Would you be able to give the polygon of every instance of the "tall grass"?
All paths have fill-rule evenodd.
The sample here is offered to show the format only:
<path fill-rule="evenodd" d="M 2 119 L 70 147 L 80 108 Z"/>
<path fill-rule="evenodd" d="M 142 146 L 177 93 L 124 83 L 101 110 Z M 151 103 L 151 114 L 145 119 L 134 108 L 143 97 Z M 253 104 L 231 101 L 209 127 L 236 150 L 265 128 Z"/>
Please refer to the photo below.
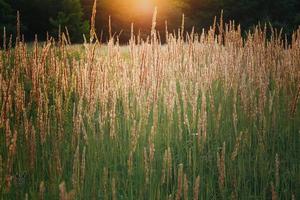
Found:
<path fill-rule="evenodd" d="M 42 44 L 36 40 L 32 49 L 18 35 L 15 48 L 5 42 L 0 54 L 0 195 L 2 199 L 192 199 L 296 199 L 300 197 L 300 171 L 299 158 L 300 110 L 299 106 L 300 84 L 300 29 L 294 32 L 291 44 L 287 43 L 276 30 L 272 30 L 271 39 L 266 38 L 266 28 L 258 27 L 243 40 L 240 27 L 231 22 L 225 25 L 222 20 L 203 33 L 184 33 L 184 24 L 178 34 L 165 32 L 167 44 L 162 45 L 155 29 L 155 13 L 150 38 L 145 41 L 133 33 L 127 47 L 120 47 L 117 38 L 111 38 L 106 47 L 97 41 L 94 29 L 91 30 L 91 40 L 78 47 L 71 46 L 66 34 L 62 33 L 58 42 L 51 38 Z"/>

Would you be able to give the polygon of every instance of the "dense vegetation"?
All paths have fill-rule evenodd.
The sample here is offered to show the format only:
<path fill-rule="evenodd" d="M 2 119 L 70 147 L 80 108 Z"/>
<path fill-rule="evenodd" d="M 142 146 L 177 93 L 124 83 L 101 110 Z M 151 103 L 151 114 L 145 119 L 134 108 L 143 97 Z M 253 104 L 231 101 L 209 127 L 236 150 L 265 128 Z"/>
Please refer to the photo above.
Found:
<path fill-rule="evenodd" d="M 238 23 L 242 24 L 244 31 L 252 27 L 260 22 L 262 24 L 267 23 L 271 23 L 274 27 L 279 28 L 283 28 L 284 32 L 291 35 L 292 31 L 297 28 L 300 24 L 300 1 L 296 0 L 185 0 L 186 6 L 185 13 L 190 16 L 193 21 L 202 24 L 206 25 L 210 25 L 210 20 L 220 12 L 220 10 L 224 10 L 224 16 L 225 20 L 234 20 Z"/>
<path fill-rule="evenodd" d="M 71 36 L 74 41 L 78 41 L 82 40 L 82 34 L 87 33 L 89 29 L 89 25 L 88 21 L 83 21 L 83 11 L 82 6 L 80 0 L 10 0 L 0 0 L 0 24 L 2 31 L 4 26 L 8 27 L 7 28 L 7 33 L 9 34 L 13 33 L 15 37 L 16 12 L 19 11 L 21 15 L 21 29 L 23 34 L 30 39 L 34 39 L 35 34 L 38 34 L 41 39 L 46 40 L 46 34 L 49 33 L 49 35 L 58 36 L 59 26 L 64 32 L 66 25 Z"/>
<path fill-rule="evenodd" d="M 261 22 L 261 24 L 270 22 L 274 27 L 281 28 L 290 36 L 300 23 L 300 1 L 296 0 L 159 0 L 148 0 L 159 6 L 159 16 L 157 30 L 163 33 L 165 21 L 167 19 L 170 30 L 177 29 L 180 25 L 180 21 L 181 13 L 184 12 L 186 16 L 186 28 L 190 30 L 191 27 L 195 25 L 197 31 L 201 31 L 203 27 L 206 28 L 212 24 L 214 16 L 219 16 L 222 10 L 224 10 L 224 20 L 230 19 L 242 24 L 242 30 L 245 31 Z M 47 31 L 53 36 L 57 36 L 60 24 L 63 30 L 67 26 L 73 41 L 77 42 L 82 41 L 82 34 L 87 33 L 88 27 L 87 21 L 90 17 L 93 4 L 93 0 L 0 0 L 0 29 L 6 26 L 8 33 L 14 33 L 15 18 L 17 9 L 21 12 L 22 31 L 29 39 L 33 39 L 36 32 L 41 39 L 45 39 Z M 107 40 L 109 35 L 107 30 L 108 16 L 111 15 L 113 20 L 113 32 L 117 34 L 122 33 L 120 39 L 127 41 L 130 37 L 130 25 L 133 21 L 143 34 L 148 35 L 152 17 L 152 13 L 142 11 L 136 8 L 137 0 L 129 0 L 125 1 L 115 0 L 98 0 L 98 14 L 96 22 L 97 31 L 100 36 L 102 31 L 103 40 Z"/>
<path fill-rule="evenodd" d="M 273 34 L 268 40 L 265 29 L 258 27 L 243 40 L 240 28 L 232 23 L 224 24 L 222 20 L 201 34 L 193 33 L 186 35 L 183 26 L 177 34 L 164 33 L 167 45 L 162 45 L 156 28 L 156 15 L 153 16 L 151 34 L 146 42 L 140 36 L 132 34 L 127 46 L 121 47 L 116 37 L 110 39 L 106 46 L 97 41 L 93 25 L 90 32 L 92 40 L 81 45 L 70 45 L 68 36 L 62 33 L 57 41 L 49 37 L 45 43 L 34 42 L 33 46 L 23 42 L 18 30 L 15 47 L 11 47 L 11 42 L 5 43 L 0 53 L 0 199 L 59 199 L 63 200 L 84 199 L 195 199 L 300 199 L 300 176 L 299 154 L 300 138 L 300 28 L 294 33 L 290 44 L 280 38 L 277 30 L 272 30 Z"/>

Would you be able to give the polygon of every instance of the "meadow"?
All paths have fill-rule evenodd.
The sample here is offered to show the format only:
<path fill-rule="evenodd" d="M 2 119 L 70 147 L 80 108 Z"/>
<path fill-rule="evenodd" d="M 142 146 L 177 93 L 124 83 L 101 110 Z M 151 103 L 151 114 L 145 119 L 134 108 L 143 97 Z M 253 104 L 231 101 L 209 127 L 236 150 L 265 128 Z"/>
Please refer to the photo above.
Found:
<path fill-rule="evenodd" d="M 16 39 L 16 46 L 12 45 L 12 39 L 4 35 L 5 41 L 0 53 L 0 199 L 59 199 L 63 200 L 82 199 L 219 199 L 300 199 L 300 175 L 299 153 L 300 141 L 300 28 L 294 32 L 292 39 L 288 42 L 280 32 L 266 26 L 258 26 L 244 38 L 240 27 L 232 22 L 215 21 L 211 28 L 200 33 L 186 32 L 183 25 L 177 32 L 168 32 L 167 25 L 165 33 L 159 35 L 155 29 L 156 17 L 154 13 L 151 32 L 147 40 L 135 35 L 133 25 L 131 38 L 127 46 L 121 46 L 115 36 L 105 44 L 98 42 L 92 26 L 89 42 L 75 46 L 70 43 L 67 33 L 61 33 L 57 41 L 50 37 L 44 42 L 35 41 L 31 48 L 23 41 L 19 30 Z M 167 44 L 161 44 L 161 37 L 165 38 Z"/>

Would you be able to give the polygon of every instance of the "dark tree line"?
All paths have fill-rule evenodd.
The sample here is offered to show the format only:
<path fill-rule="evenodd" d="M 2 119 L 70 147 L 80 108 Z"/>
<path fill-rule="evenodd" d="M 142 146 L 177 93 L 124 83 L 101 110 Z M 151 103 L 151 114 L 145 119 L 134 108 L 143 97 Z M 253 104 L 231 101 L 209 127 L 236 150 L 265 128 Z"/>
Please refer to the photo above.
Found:
<path fill-rule="evenodd" d="M 250 29 L 259 23 L 263 25 L 264 23 L 270 24 L 274 27 L 279 29 L 283 28 L 284 33 L 289 34 L 294 30 L 300 25 L 300 0 L 185 0 L 185 5 L 184 10 L 190 18 L 192 23 L 199 24 L 203 26 L 208 26 L 212 21 L 213 17 L 220 14 L 220 10 L 224 10 L 224 20 L 234 20 L 239 24 L 241 24 L 243 29 L 246 30 Z"/>
<path fill-rule="evenodd" d="M 59 28 L 64 29 L 67 27 L 73 41 L 77 41 L 81 39 L 83 33 L 87 33 L 89 29 L 89 25 L 88 21 L 82 19 L 84 14 L 80 0 L 11 0 L 0 0 L 0 27 L 1 29 L 5 26 L 8 34 L 14 34 L 16 27 L 16 12 L 19 11 L 21 16 L 21 29 L 23 34 L 29 39 L 33 39 L 36 33 L 40 39 L 45 39 L 47 33 L 54 36 L 57 36 Z"/>
<path fill-rule="evenodd" d="M 197 31 L 209 26 L 213 23 L 214 16 L 219 16 L 222 9 L 224 12 L 224 20 L 234 20 L 238 23 L 241 23 L 244 31 L 250 29 L 257 24 L 271 23 L 274 27 L 283 28 L 284 33 L 291 34 L 300 24 L 300 0 L 167 0 L 161 1 L 157 0 L 153 0 L 154 4 L 159 4 L 159 11 L 157 25 L 159 32 L 163 35 L 165 22 L 167 19 L 170 30 L 179 28 L 181 15 L 184 11 L 186 18 L 186 28 L 188 29 L 195 25 Z M 16 27 L 16 11 L 19 10 L 21 14 L 21 29 L 23 34 L 29 39 L 33 39 L 35 34 L 38 34 L 40 39 L 45 39 L 47 31 L 51 36 L 57 36 L 59 27 L 68 27 L 72 41 L 77 42 L 82 41 L 82 34 L 88 33 L 89 27 L 89 20 L 94 0 L 0 0 L 0 27 L 2 31 L 5 26 L 8 34 L 10 33 L 14 34 Z M 151 26 L 152 12 L 142 12 L 138 9 L 134 7 L 134 1 L 130 0 L 125 1 L 117 0 L 98 0 L 98 4 L 96 26 L 98 34 L 101 35 L 103 40 L 108 39 L 108 16 L 112 16 L 112 29 L 114 33 L 120 35 L 125 40 L 129 38 L 131 22 L 134 22 L 135 32 L 140 32 L 145 35 L 149 34 L 149 30 Z"/>

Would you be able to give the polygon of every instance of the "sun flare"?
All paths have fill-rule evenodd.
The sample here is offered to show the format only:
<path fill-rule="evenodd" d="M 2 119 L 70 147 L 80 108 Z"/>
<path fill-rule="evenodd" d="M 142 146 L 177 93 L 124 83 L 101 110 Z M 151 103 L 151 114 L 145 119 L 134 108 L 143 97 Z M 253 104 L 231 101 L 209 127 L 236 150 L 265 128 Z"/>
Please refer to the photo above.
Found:
<path fill-rule="evenodd" d="M 134 4 L 135 6 L 136 11 L 139 12 L 145 13 L 153 11 L 153 10 L 155 6 L 153 2 L 154 1 L 148 0 L 135 0 Z"/>

